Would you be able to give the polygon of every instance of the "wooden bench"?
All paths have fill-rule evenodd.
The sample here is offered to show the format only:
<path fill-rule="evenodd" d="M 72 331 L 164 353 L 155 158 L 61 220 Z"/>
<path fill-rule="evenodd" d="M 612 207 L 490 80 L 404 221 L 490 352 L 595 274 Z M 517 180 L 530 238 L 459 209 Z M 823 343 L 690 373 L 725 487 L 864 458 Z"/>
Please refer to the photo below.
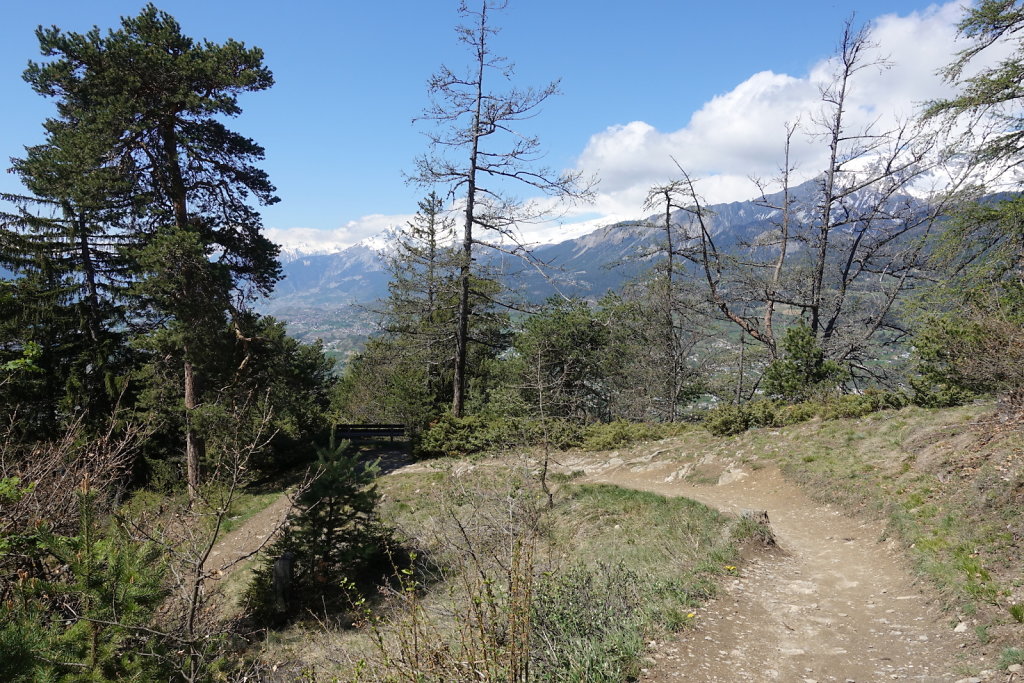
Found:
<path fill-rule="evenodd" d="M 405 429 L 404 425 L 398 424 L 340 424 L 335 426 L 334 432 L 336 437 L 350 439 L 387 437 L 392 441 L 397 437 L 405 437 Z"/>

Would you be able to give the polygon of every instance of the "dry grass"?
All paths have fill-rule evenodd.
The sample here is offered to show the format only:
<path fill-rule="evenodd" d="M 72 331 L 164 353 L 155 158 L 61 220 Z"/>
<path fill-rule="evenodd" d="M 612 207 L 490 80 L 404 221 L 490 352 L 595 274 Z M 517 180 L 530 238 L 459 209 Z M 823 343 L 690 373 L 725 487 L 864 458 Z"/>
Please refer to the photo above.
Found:
<path fill-rule="evenodd" d="M 816 497 L 889 522 L 889 533 L 903 542 L 918 572 L 939 588 L 953 613 L 979 624 L 993 656 L 1002 649 L 1015 662 L 1024 627 L 1016 618 L 1024 601 L 1024 580 L 1018 559 L 1024 555 L 1024 436 L 1017 426 L 991 421 L 991 405 L 942 410 L 907 409 L 877 413 L 859 419 L 817 420 L 778 429 L 755 429 L 734 437 L 718 438 L 696 429 L 652 446 L 665 457 L 696 464 L 689 477 L 715 479 L 719 470 L 737 462 L 754 469 L 774 462 Z M 575 604 L 589 604 L 592 589 L 617 570 L 641 579 L 631 600 L 644 604 L 634 632 L 685 627 L 689 608 L 714 591 L 714 574 L 730 561 L 734 548 L 721 543 L 724 518 L 691 502 L 603 486 L 578 486 L 571 475 L 558 475 L 554 509 L 546 510 L 532 470 L 511 456 L 504 460 L 436 461 L 390 475 L 381 481 L 386 516 L 420 552 L 420 584 L 414 594 L 420 633 L 432 642 L 431 657 L 457 661 L 466 602 L 481 598 L 478 585 L 465 580 L 472 552 L 486 559 L 483 564 L 508 584 L 507 562 L 516 539 L 530 538 L 532 577 L 565 577 L 565 582 L 531 583 L 533 600 L 561 591 Z M 264 655 L 294 673 L 345 680 L 403 680 L 380 669 L 380 641 L 394 646 L 409 628 L 410 603 L 393 597 L 374 612 L 386 634 L 376 645 L 369 630 L 334 631 L 309 623 L 272 636 Z M 642 658 L 642 641 L 619 633 L 609 648 Z M 651 444 L 608 454 L 609 460 L 651 453 Z M 548 604 L 558 627 L 574 627 L 571 616 Z M 579 658 L 610 656 L 580 649 L 571 656 Z M 582 567 L 591 574 L 573 574 Z"/>
<path fill-rule="evenodd" d="M 726 518 L 697 503 L 609 486 L 579 486 L 563 482 L 550 508 L 532 468 L 514 457 L 504 460 L 438 461 L 382 478 L 383 513 L 417 552 L 417 573 L 400 577 L 380 604 L 364 605 L 360 629 L 340 630 L 307 621 L 270 637 L 262 659 L 282 671 L 321 680 L 542 680 L 620 681 L 637 674 L 649 637 L 691 624 L 693 609 L 715 591 L 715 576 L 736 557 Z"/>

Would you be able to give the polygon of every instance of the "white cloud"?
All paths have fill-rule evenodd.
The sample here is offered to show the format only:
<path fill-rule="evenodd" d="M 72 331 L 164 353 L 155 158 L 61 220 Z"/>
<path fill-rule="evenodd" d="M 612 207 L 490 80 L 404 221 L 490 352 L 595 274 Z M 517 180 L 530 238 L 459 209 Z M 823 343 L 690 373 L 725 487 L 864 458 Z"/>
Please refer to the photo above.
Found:
<path fill-rule="evenodd" d="M 574 237 L 602 225 L 639 216 L 649 188 L 679 175 L 673 158 L 699 181 L 698 190 L 711 203 L 745 200 L 757 194 L 751 178 L 772 179 L 782 163 L 785 124 L 799 121 L 803 132 L 792 139 L 791 159 L 797 168 L 797 181 L 817 175 L 826 165 L 828 151 L 823 142 L 810 136 L 815 115 L 822 110 L 821 88 L 830 81 L 836 64 L 825 58 L 800 77 L 763 70 L 706 103 L 676 130 L 661 131 L 641 120 L 617 124 L 593 135 L 578 158 L 577 169 L 600 178 L 599 193 L 591 205 L 574 208 L 556 222 L 520 227 L 524 242 L 554 242 Z M 924 102 L 950 96 L 953 90 L 938 74 L 965 44 L 958 41 L 956 27 L 962 16 L 961 0 L 956 0 L 904 16 L 886 14 L 873 21 L 871 39 L 875 46 L 864 63 L 880 62 L 855 73 L 847 103 L 847 128 L 854 131 L 873 124 L 878 131 L 913 117 Z M 269 230 L 272 239 L 286 245 L 324 250 L 346 246 L 392 226 L 404 224 L 411 216 L 371 215 L 328 232 L 299 228 Z M 991 47 L 974 69 L 1006 57 L 1008 46 Z M 542 205 L 553 206 L 546 199 L 539 200 Z"/>
<path fill-rule="evenodd" d="M 382 214 L 372 214 L 349 222 L 342 226 L 331 230 L 297 227 L 284 228 L 272 227 L 265 230 L 267 237 L 284 248 L 285 252 L 292 251 L 300 251 L 304 253 L 330 253 L 375 236 L 393 227 L 405 225 L 414 216 L 407 214 L 386 215 Z"/>
<path fill-rule="evenodd" d="M 806 134 L 812 131 L 814 117 L 821 109 L 820 88 L 829 82 L 835 66 L 831 59 L 824 59 L 800 77 L 766 71 L 756 74 L 705 104 L 678 130 L 661 131 L 640 120 L 612 126 L 592 136 L 578 160 L 578 167 L 587 173 L 597 173 L 602 179 L 600 195 L 592 208 L 596 211 L 637 216 L 647 189 L 678 175 L 673 158 L 693 176 L 701 179 L 698 190 L 712 203 L 749 199 L 757 192 L 750 177 L 772 178 L 781 166 L 785 123 L 799 120 Z M 914 116 L 923 102 L 952 95 L 951 87 L 938 74 L 964 45 L 956 40 L 956 26 L 962 15 L 960 0 L 903 16 L 888 14 L 874 20 L 871 37 L 875 46 L 867 61 L 884 60 L 889 66 L 868 66 L 854 76 L 846 117 L 851 131 L 874 123 L 877 131 Z M 802 178 L 812 177 L 825 168 L 828 153 L 821 141 L 804 134 L 794 138 L 791 155 Z M 985 61 L 992 63 L 1002 55 L 990 54 Z"/>

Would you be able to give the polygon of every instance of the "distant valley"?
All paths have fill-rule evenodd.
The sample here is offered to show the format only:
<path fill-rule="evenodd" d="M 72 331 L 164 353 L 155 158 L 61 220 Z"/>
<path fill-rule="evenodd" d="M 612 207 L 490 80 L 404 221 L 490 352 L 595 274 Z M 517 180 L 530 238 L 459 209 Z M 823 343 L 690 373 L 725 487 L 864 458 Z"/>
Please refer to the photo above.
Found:
<path fill-rule="evenodd" d="M 287 322 L 290 334 L 305 342 L 320 338 L 334 356 L 343 356 L 357 347 L 376 330 L 373 303 L 387 296 L 389 279 L 384 260 L 388 237 L 386 233 L 334 253 L 307 254 L 283 251 L 283 277 L 272 297 L 261 304 L 260 309 Z M 533 246 L 533 256 L 547 267 L 540 269 L 511 255 L 481 252 L 480 260 L 522 301 L 539 304 L 554 294 L 595 300 L 637 277 L 654 265 L 654 251 L 664 238 L 657 216 L 607 225 L 575 239 Z M 756 242 L 758 236 L 772 229 L 778 212 L 766 208 L 754 200 L 709 206 L 710 228 L 721 248 L 728 249 L 740 243 Z M 814 180 L 793 189 L 795 195 L 813 192 Z M 679 216 L 675 222 L 682 226 L 685 217 Z M 769 202 L 778 203 L 778 197 L 769 197 Z"/>

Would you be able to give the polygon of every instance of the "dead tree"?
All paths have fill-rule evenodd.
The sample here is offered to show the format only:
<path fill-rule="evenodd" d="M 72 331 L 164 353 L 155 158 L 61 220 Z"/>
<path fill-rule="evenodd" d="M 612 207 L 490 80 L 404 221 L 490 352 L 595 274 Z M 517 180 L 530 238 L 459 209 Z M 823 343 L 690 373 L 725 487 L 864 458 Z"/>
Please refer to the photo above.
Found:
<path fill-rule="evenodd" d="M 968 175 L 952 168 L 933 136 L 920 125 L 904 122 L 882 130 L 877 123 L 858 129 L 849 122 L 850 95 L 859 72 L 882 63 L 871 60 L 869 34 L 846 23 L 830 81 L 821 88 L 821 109 L 808 125 L 799 128 L 813 140 L 821 140 L 827 147 L 827 164 L 811 187 L 793 185 L 789 148 L 797 127 L 787 124 L 782 168 L 775 193 L 767 193 L 768 183 L 758 182 L 763 197 L 758 201 L 773 217 L 773 226 L 727 250 L 716 243 L 716 226 L 694 179 L 680 167 L 680 179 L 688 238 L 677 253 L 695 265 L 705 297 L 716 312 L 776 356 L 781 335 L 777 317 L 781 307 L 806 319 L 827 359 L 843 362 L 864 374 L 876 374 L 866 363 L 872 343 L 898 341 L 908 332 L 894 313 L 901 294 L 927 281 L 925 242 L 941 217 L 947 215 Z M 945 184 L 926 199 L 920 198 L 932 174 L 945 176 Z"/>
<path fill-rule="evenodd" d="M 466 46 L 471 56 L 466 70 L 459 72 L 443 65 L 427 84 L 430 101 L 418 120 L 435 124 L 427 134 L 430 144 L 429 152 L 417 159 L 411 181 L 424 187 L 447 187 L 448 196 L 461 202 L 463 227 L 457 280 L 458 286 L 452 414 L 460 417 L 464 408 L 470 319 L 474 314 L 471 292 L 475 254 L 479 247 L 496 249 L 529 259 L 529 251 L 519 237 L 518 224 L 542 218 L 548 212 L 536 202 L 523 202 L 513 197 L 514 190 L 526 190 L 550 197 L 578 200 L 591 196 L 591 183 L 584 182 L 579 172 L 555 172 L 538 164 L 542 149 L 538 138 L 522 131 L 519 125 L 537 115 L 542 104 L 559 91 L 556 80 L 539 89 L 510 86 L 505 91 L 495 90 L 495 84 L 510 83 L 514 71 L 507 59 L 494 53 L 491 42 L 499 30 L 493 23 L 492 14 L 506 8 L 506 0 L 480 0 L 479 4 L 460 3 L 459 13 L 464 22 L 455 28 L 460 42 Z"/>

